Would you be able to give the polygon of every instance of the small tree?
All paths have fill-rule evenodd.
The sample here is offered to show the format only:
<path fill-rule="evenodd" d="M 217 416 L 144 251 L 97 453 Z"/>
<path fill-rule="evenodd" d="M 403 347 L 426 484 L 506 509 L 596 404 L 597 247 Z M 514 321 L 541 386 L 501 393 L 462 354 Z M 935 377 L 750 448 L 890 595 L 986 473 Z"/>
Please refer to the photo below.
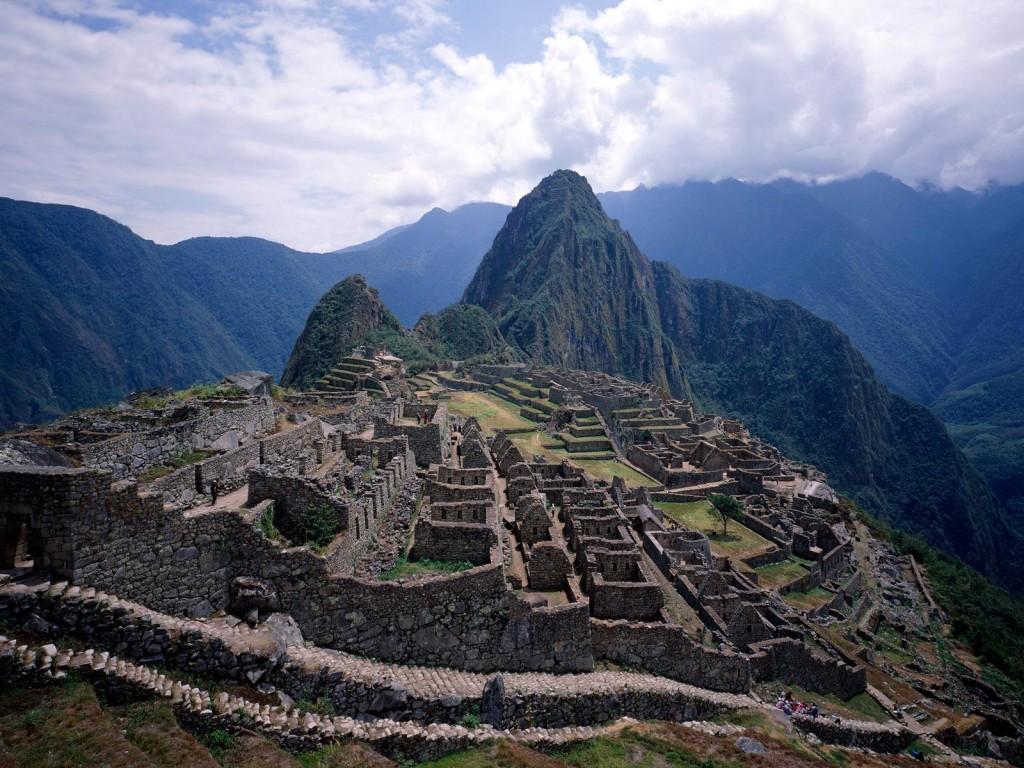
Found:
<path fill-rule="evenodd" d="M 727 525 L 729 520 L 738 518 L 743 508 L 742 504 L 735 498 L 729 495 L 711 494 L 706 498 L 712 507 L 712 511 L 714 515 L 722 524 L 722 532 L 723 536 L 727 534 Z"/>

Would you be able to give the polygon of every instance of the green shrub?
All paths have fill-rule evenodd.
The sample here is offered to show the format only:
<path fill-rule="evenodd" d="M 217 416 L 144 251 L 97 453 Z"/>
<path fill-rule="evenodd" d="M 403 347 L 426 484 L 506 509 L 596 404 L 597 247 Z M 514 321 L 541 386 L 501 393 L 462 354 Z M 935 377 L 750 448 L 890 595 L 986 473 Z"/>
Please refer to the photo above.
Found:
<path fill-rule="evenodd" d="M 305 542 L 317 548 L 322 548 L 327 546 L 342 528 L 341 513 L 335 508 L 326 504 L 315 504 L 306 507 L 304 514 Z"/>
<path fill-rule="evenodd" d="M 274 504 L 270 503 L 265 509 L 260 512 L 255 521 L 256 527 L 269 539 L 273 541 L 281 540 L 282 536 L 276 526 L 274 516 Z"/>

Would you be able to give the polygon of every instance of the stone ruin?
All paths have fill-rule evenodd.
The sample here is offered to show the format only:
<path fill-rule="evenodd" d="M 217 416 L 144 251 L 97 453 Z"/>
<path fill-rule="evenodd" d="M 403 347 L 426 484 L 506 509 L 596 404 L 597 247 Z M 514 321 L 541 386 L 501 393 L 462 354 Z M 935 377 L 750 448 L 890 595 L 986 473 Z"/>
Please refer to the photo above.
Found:
<path fill-rule="evenodd" d="M 810 649 L 801 620 L 775 591 L 764 591 L 741 565 L 714 555 L 706 535 L 668 522 L 657 505 L 694 485 L 638 488 L 596 481 L 568 460 L 557 464 L 525 456 L 508 434 L 485 435 L 478 421 L 452 416 L 445 402 L 425 403 L 379 394 L 320 391 L 289 396 L 283 405 L 254 394 L 223 408 L 200 402 L 117 425 L 54 425 L 45 429 L 76 467 L 0 467 L 0 519 L 13 581 L 0 589 L 0 614 L 22 621 L 31 615 L 105 642 L 156 620 L 167 630 L 157 659 L 184 659 L 174 643 L 199 641 L 208 636 L 203 672 L 217 678 L 239 674 L 220 649 L 229 638 L 280 626 L 277 655 L 264 674 L 283 690 L 303 690 L 296 664 L 319 670 L 332 659 L 341 678 L 378 664 L 360 683 L 325 690 L 342 712 L 363 712 L 383 695 L 390 703 L 377 717 L 455 723 L 495 673 L 531 672 L 549 694 L 521 687 L 496 696 L 499 726 L 593 725 L 620 716 L 687 719 L 699 711 L 754 703 L 745 697 L 757 681 L 779 679 L 846 698 L 865 689 L 865 669 L 833 647 Z M 652 433 L 658 461 L 670 467 L 678 449 L 692 468 L 721 474 L 711 487 L 740 488 L 739 470 L 776 478 L 785 463 L 731 422 L 701 420 L 687 403 L 665 400 L 651 387 L 629 390 L 621 380 L 575 372 L 540 372 L 571 408 L 593 409 L 603 424 L 619 424 L 607 439 L 616 445 L 640 427 L 691 430 L 691 434 Z M 851 573 L 850 545 L 833 502 L 767 487 L 746 496 L 743 522 L 771 540 L 780 552 L 813 560 L 818 583 L 833 583 Z M 99 590 L 139 609 L 102 625 L 75 608 L 83 599 L 104 600 Z M 211 451 L 193 464 L 149 480 L 148 470 L 186 445 Z M 458 569 L 396 580 L 386 573 L 403 560 L 459 564 Z M 18 583 L 24 576 L 74 585 L 52 598 Z M 413 694 L 414 668 L 435 667 L 440 689 Z M 636 673 L 594 673 L 597 661 L 629 665 Z M 673 613 L 688 604 L 700 631 L 678 624 Z M 701 688 L 698 706 L 678 685 Z M 465 690 L 466 675 L 479 675 L 479 689 Z M 403 694 L 387 680 L 405 680 Z M 221 497 L 211 504 L 213 481 Z"/>

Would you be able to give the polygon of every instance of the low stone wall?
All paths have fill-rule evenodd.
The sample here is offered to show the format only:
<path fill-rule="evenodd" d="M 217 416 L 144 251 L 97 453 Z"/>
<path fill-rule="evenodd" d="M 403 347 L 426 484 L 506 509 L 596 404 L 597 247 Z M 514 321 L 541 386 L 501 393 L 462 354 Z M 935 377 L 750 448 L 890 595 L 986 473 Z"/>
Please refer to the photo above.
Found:
<path fill-rule="evenodd" d="M 841 720 L 837 722 L 829 718 L 820 717 L 814 718 L 802 715 L 794 715 L 791 720 L 796 728 L 807 733 L 813 733 L 824 742 L 844 746 L 870 750 L 882 753 L 897 753 L 906 749 L 916 738 L 915 734 L 907 728 L 893 724 L 884 724 L 859 721 Z"/>
<path fill-rule="evenodd" d="M 713 690 L 740 693 L 749 692 L 752 681 L 751 667 L 747 656 L 735 652 L 714 650 L 698 644 L 688 637 L 682 627 L 657 623 L 633 623 L 625 621 L 607 621 L 591 618 L 591 635 L 595 659 L 602 659 L 641 668 L 649 672 Z"/>
<path fill-rule="evenodd" d="M 369 722 L 345 716 L 328 716 L 292 708 L 263 705 L 223 692 L 213 695 L 203 689 L 175 680 L 155 669 L 91 649 L 76 651 L 49 646 L 20 650 L 15 641 L 0 637 L 0 682 L 18 687 L 43 687 L 63 682 L 70 671 L 102 692 L 105 699 L 114 703 L 128 703 L 157 697 L 168 702 L 181 726 L 197 734 L 219 731 L 251 733 L 254 729 L 291 752 L 307 752 L 351 738 L 369 744 L 374 750 L 404 763 L 436 760 L 455 751 L 465 750 L 503 736 L 541 750 L 601 735 L 601 729 L 586 727 L 555 729 L 532 728 L 527 731 L 500 731 L 486 724 L 470 728 L 442 723 L 397 722 L 383 717 Z"/>
<path fill-rule="evenodd" d="M 736 518 L 739 522 L 775 544 L 781 548 L 788 548 L 789 542 L 783 533 L 759 517 L 742 510 Z"/>
<path fill-rule="evenodd" d="M 205 413 L 195 418 L 145 431 L 130 433 L 99 442 L 82 445 L 77 452 L 83 465 L 90 468 L 109 469 L 116 479 L 133 478 L 146 467 L 198 448 L 208 448 L 230 432 L 238 432 L 237 438 L 247 435 L 252 436 L 272 430 L 275 424 L 274 406 L 270 400 L 261 399 L 243 407 L 211 411 L 204 406 Z"/>
<path fill-rule="evenodd" d="M 607 581 L 599 572 L 593 575 L 589 592 L 592 615 L 597 618 L 612 619 L 621 618 L 625 619 L 648 620 L 655 618 L 664 603 L 664 596 L 658 583 L 654 581 L 625 582 L 621 581 Z"/>
<path fill-rule="evenodd" d="M 767 552 L 742 558 L 742 562 L 753 569 L 781 562 L 787 559 L 790 554 L 788 548 L 776 548 Z"/>
<path fill-rule="evenodd" d="M 411 554 L 416 559 L 427 559 L 447 561 L 463 561 L 478 565 L 493 562 L 492 552 L 497 548 L 497 536 L 493 527 L 484 523 L 456 522 L 437 521 L 430 519 L 426 510 L 422 510 L 415 526 L 414 546 Z"/>
<path fill-rule="evenodd" d="M 313 447 L 315 443 L 323 440 L 323 428 L 319 419 L 313 418 L 293 428 L 272 435 L 260 441 L 261 447 L 261 464 L 281 464 L 295 459 Z"/>
<path fill-rule="evenodd" d="M 199 494 L 208 492 L 211 484 L 214 480 L 218 481 L 222 493 L 236 489 L 246 483 L 248 470 L 260 464 L 261 449 L 258 441 L 252 441 L 234 450 L 185 467 L 145 485 L 146 491 L 160 495 L 165 503 L 181 508 L 185 508 L 192 505 Z"/>
<path fill-rule="evenodd" d="M 751 644 L 751 667 L 754 678 L 761 681 L 781 680 L 814 692 L 833 694 L 844 700 L 864 691 L 867 685 L 866 669 L 862 666 L 853 667 L 841 661 L 819 655 L 803 643 L 791 638 L 781 638 Z"/>

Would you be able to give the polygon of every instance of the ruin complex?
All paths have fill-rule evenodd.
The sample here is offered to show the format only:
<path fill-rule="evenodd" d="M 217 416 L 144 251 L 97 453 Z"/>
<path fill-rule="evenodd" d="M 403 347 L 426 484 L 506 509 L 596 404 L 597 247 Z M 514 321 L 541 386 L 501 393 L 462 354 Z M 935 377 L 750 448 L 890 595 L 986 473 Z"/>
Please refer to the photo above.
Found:
<path fill-rule="evenodd" d="M 532 743 L 558 743 L 591 736 L 616 718 L 695 720 L 733 709 L 763 707 L 766 687 L 791 686 L 843 700 L 870 695 L 895 716 L 901 709 L 867 674 L 878 661 L 875 638 L 882 624 L 924 627 L 937 609 L 920 574 L 872 539 L 815 468 L 788 459 L 731 419 L 701 413 L 693 403 L 668 398 L 656 388 L 598 373 L 512 365 L 478 365 L 412 376 L 387 351 L 360 349 L 308 391 L 272 395 L 269 387 L 226 385 L 209 396 L 144 398 L 109 411 L 80 414 L 7 436 L 9 462 L 0 466 L 0 533 L 4 542 L 0 616 L 11 626 L 88 641 L 88 653 L 0 640 L 0 672 L 8 678 L 51 678 L 70 668 L 83 668 L 109 686 L 126 686 L 169 698 L 185 717 L 229 722 L 243 712 L 279 742 L 300 748 L 355 735 L 393 756 L 434 757 L 504 732 Z M 941 700 L 925 717 L 884 723 L 796 718 L 794 725 L 830 742 L 897 751 L 922 734 L 943 734 Z M 331 703 L 335 718 L 208 693 L 173 681 L 173 669 Z M 717 520 L 710 500 L 720 495 L 737 499 L 741 509 L 729 520 Z M 880 592 L 867 576 L 886 562 L 890 579 Z"/>

